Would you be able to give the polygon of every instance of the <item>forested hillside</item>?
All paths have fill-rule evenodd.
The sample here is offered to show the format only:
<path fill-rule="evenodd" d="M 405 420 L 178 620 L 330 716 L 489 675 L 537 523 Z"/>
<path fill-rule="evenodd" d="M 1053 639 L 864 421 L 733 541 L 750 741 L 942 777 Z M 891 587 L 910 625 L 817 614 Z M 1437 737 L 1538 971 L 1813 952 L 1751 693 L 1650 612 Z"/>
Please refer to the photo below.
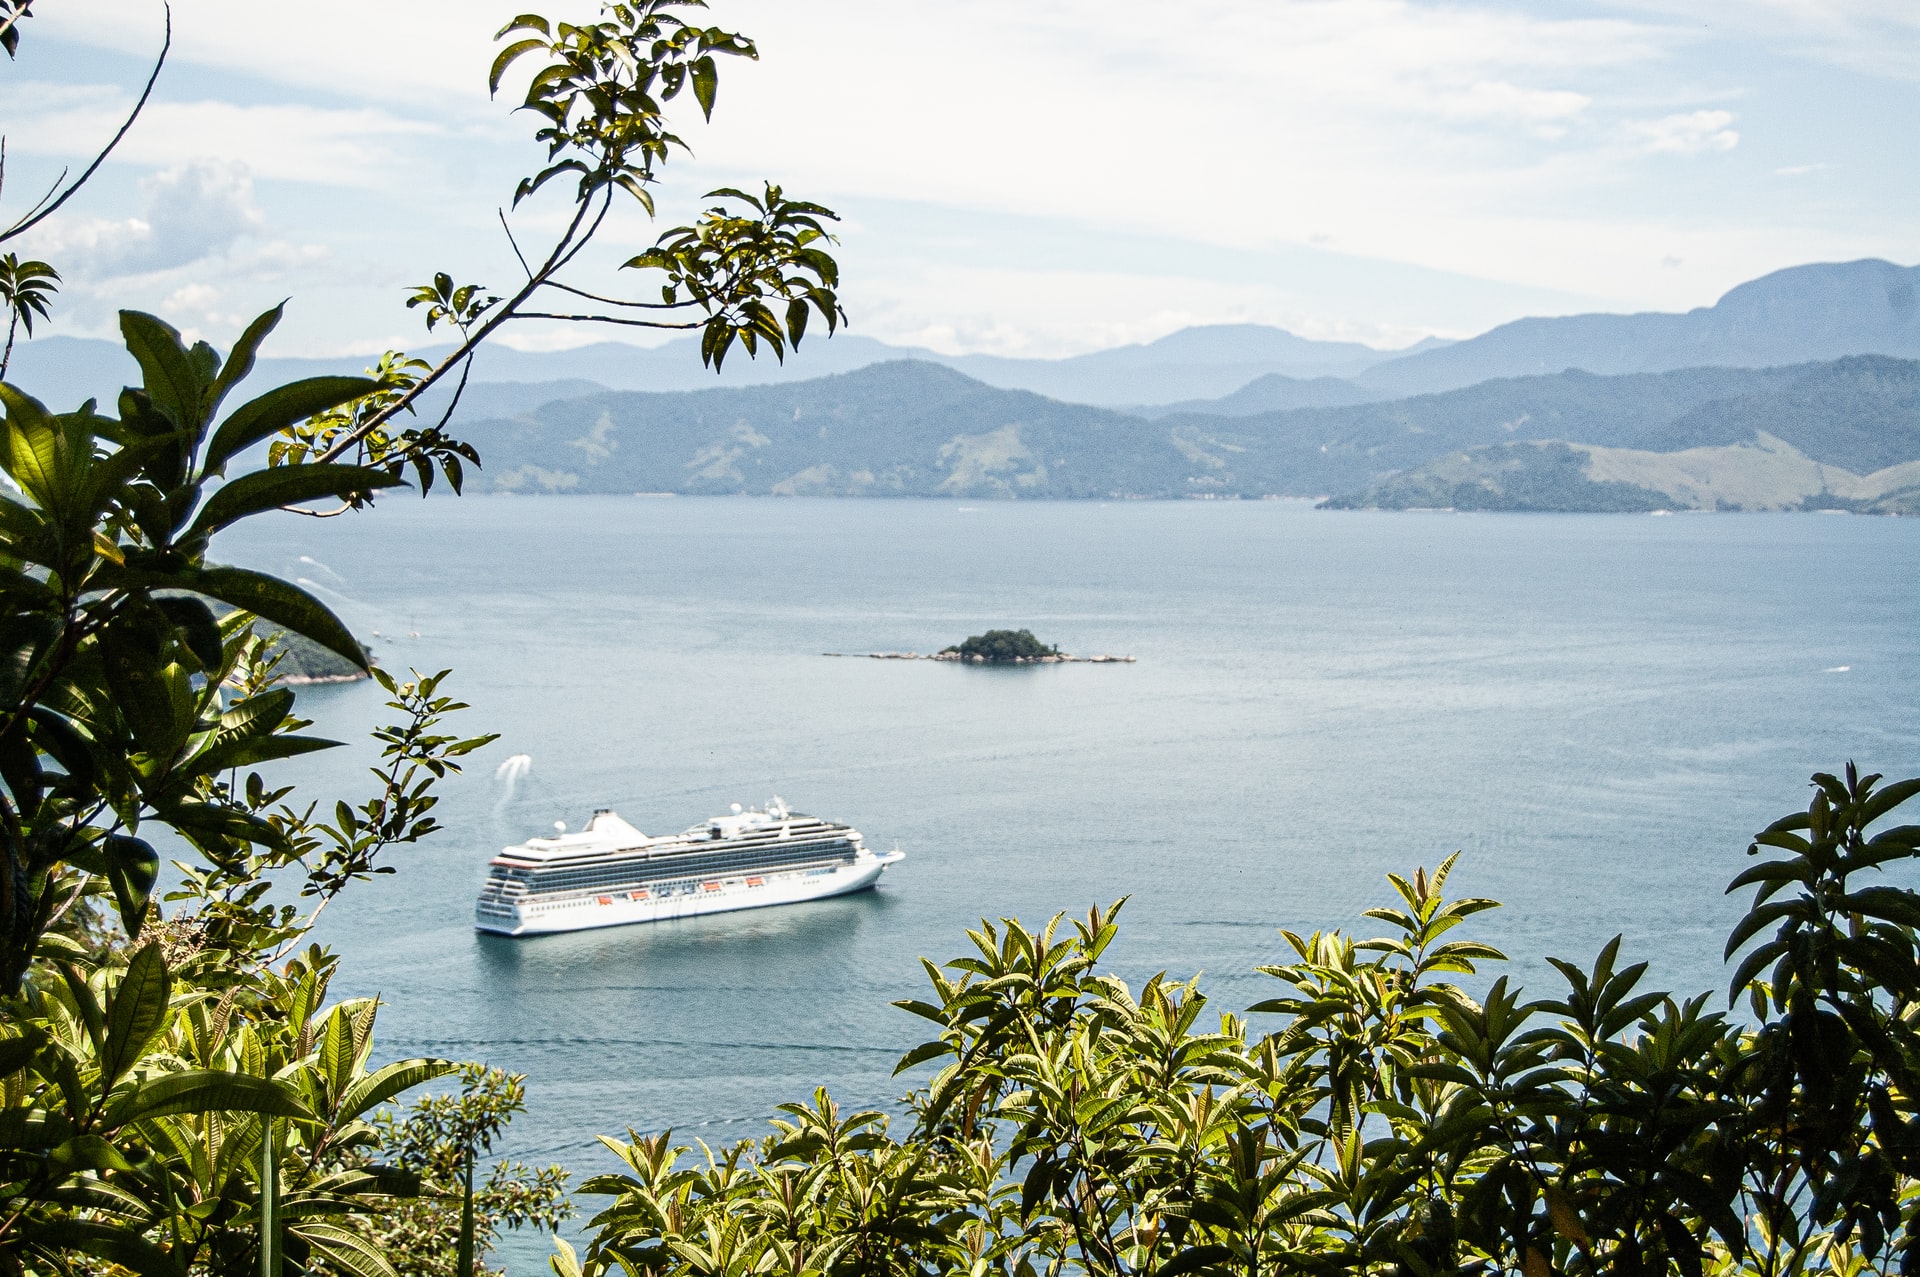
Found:
<path fill-rule="evenodd" d="M 468 429 L 487 463 L 474 486 L 500 492 L 552 492 L 1023 497 L 1304 496 L 1362 492 L 1384 479 L 1486 445 L 1550 440 L 1651 454 L 1752 442 L 1764 434 L 1786 442 L 1812 462 L 1862 474 L 1920 458 L 1920 362 L 1861 356 L 1830 363 L 1758 370 L 1710 368 L 1608 377 L 1579 372 L 1492 381 L 1457 391 L 1382 403 L 1229 416 L 1189 413 L 1151 419 L 989 387 L 944 367 L 906 360 L 803 383 L 673 394 L 602 393 L 554 402 Z"/>

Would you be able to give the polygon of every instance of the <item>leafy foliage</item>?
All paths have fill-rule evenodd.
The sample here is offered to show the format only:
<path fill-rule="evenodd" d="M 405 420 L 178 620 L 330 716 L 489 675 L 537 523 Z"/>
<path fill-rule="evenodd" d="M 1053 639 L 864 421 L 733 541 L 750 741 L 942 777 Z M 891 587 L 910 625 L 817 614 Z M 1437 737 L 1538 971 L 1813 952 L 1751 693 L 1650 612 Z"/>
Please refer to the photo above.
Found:
<path fill-rule="evenodd" d="M 397 1204 L 378 1224 L 382 1250 L 401 1277 L 453 1277 L 462 1270 L 456 1260 L 461 1244 L 463 1206 L 470 1212 L 477 1229 L 469 1244 L 478 1256 L 491 1249 L 501 1228 L 534 1227 L 552 1232 L 572 1216 L 566 1172 L 556 1167 L 536 1168 L 514 1161 L 498 1161 L 480 1184 L 473 1181 L 477 1155 L 488 1151 L 512 1117 L 524 1108 L 524 1077 L 470 1064 L 461 1068 L 462 1088 L 458 1095 L 430 1096 L 414 1102 L 404 1117 L 387 1112 L 377 1120 L 382 1154 L 421 1180 L 422 1195 Z"/>
<path fill-rule="evenodd" d="M 952 653 L 968 659 L 976 658 L 989 663 L 1007 663 L 1060 655 L 1059 648 L 1042 643 L 1029 629 L 1016 630 L 991 629 L 980 635 L 971 636 L 958 645 L 943 649 L 942 654 Z"/>
<path fill-rule="evenodd" d="M 30 338 L 36 318 L 46 318 L 60 281 L 59 273 L 47 263 L 35 260 L 21 261 L 15 253 L 0 255 L 0 306 L 6 309 L 8 329 L 4 349 L 0 349 L 0 378 L 4 376 L 10 360 L 17 333 L 22 329 Z"/>
<path fill-rule="evenodd" d="M 374 1002 L 323 1003 L 336 959 L 301 943 L 319 911 L 353 881 L 392 871 L 386 856 L 437 831 L 435 785 L 493 736 L 458 737 L 442 725 L 465 706 L 443 691 L 444 673 L 404 678 L 376 668 L 337 616 L 292 583 L 211 559 L 212 539 L 240 522 L 277 509 L 326 516 L 361 509 L 412 471 L 424 495 L 440 474 L 457 493 L 478 453 L 445 432 L 458 389 L 437 424 L 396 427 L 430 385 L 457 369 L 463 389 L 475 347 L 545 286 L 587 295 L 555 278 L 599 228 L 615 188 L 642 196 L 671 144 L 660 107 L 687 86 L 712 111 L 716 53 L 752 54 L 750 41 L 676 19 L 691 0 L 608 5 L 604 22 L 577 28 L 524 17 L 508 29 L 541 33 L 504 51 L 493 79 L 537 45 L 554 59 L 528 92 L 555 164 L 522 185 L 523 197 L 560 171 L 581 172 L 573 218 L 546 260 L 510 298 L 438 274 L 406 303 L 461 335 L 455 354 L 435 367 L 392 352 L 366 377 L 309 377 L 228 406 L 282 312 L 259 316 L 224 356 L 147 313 L 121 311 L 121 332 L 142 376 L 104 414 L 95 400 L 59 413 L 0 380 L 0 467 L 11 487 L 0 504 L 0 1274 L 126 1272 L 155 1275 L 476 1273 L 500 1227 L 555 1226 L 567 1216 L 564 1172 L 502 1163 L 477 1187 L 473 1165 L 523 1103 L 522 1079 L 470 1065 L 459 1097 L 428 1097 L 402 1119 L 380 1107 L 459 1066 L 415 1059 L 371 1069 Z M 669 271 L 700 318 L 617 321 L 708 329 L 715 366 L 732 342 L 798 343 L 810 304 L 837 324 L 836 266 L 817 246 L 827 209 L 783 200 L 773 187 L 746 223 L 709 215 Z M 289 638 L 317 644 L 378 681 L 396 721 L 376 730 L 371 796 L 302 805 L 257 768 L 337 744 L 305 735 L 292 690 L 274 684 Z M 0 257 L 8 343 L 46 317 L 60 277 L 52 265 Z M 141 114 L 171 44 L 166 45 L 128 119 L 83 173 L 54 187 L 0 233 L 8 241 L 51 215 L 85 184 Z M 155 905 L 159 843 L 183 848 L 169 914 Z M 27 0 L 0 0 L 0 46 L 13 55 Z M 762 298 L 799 302 L 776 325 Z"/>
<path fill-rule="evenodd" d="M 631 197 L 647 218 L 656 215 L 653 189 L 671 152 L 686 146 L 668 124 L 668 106 L 689 89 L 704 118 L 710 117 L 717 98 L 720 57 L 758 57 L 751 39 L 721 28 L 696 25 L 683 15 L 706 7 L 701 0 L 628 0 L 603 4 L 596 23 L 555 22 L 539 14 L 521 15 L 502 28 L 488 86 L 497 93 L 515 68 L 533 65 L 519 107 L 539 120 L 534 138 L 546 148 L 546 165 L 518 182 L 511 201 L 516 210 L 563 176 L 573 206 L 546 252 L 528 257 L 502 211 L 501 218 L 525 281 L 501 295 L 443 272 L 413 290 L 407 305 L 423 308 L 428 328 L 451 323 L 462 336 L 454 351 L 358 420 L 328 431 L 315 455 L 333 462 L 358 448 L 443 378 L 457 374 L 458 383 L 439 424 L 414 444 L 414 449 L 435 446 L 466 385 L 474 349 L 508 321 L 542 320 L 701 332 L 701 359 L 718 370 L 736 342 L 754 356 L 764 344 L 780 359 L 803 339 L 814 314 L 833 332 L 846 317 L 837 299 L 838 265 L 826 250 L 833 213 L 822 205 L 790 199 L 770 181 L 757 197 L 731 187 L 709 193 L 712 204 L 695 223 L 670 229 L 623 267 L 664 273 L 658 301 L 609 295 L 568 282 L 565 273 L 605 225 L 619 193 Z"/>
<path fill-rule="evenodd" d="M 898 1004 L 936 1029 L 899 1067 L 937 1066 L 898 1138 L 879 1112 L 842 1114 L 826 1094 L 781 1109 L 772 1137 L 688 1156 L 667 1134 L 608 1142 L 625 1169 L 582 1186 L 609 1197 L 586 1252 L 556 1258 L 561 1277 L 621 1270 L 657 1277 L 783 1274 L 1157 1275 L 1362 1274 L 1678 1274 L 1682 1277 L 1910 1271 L 1920 1224 L 1915 1018 L 1920 896 L 1858 877 L 1920 852 L 1920 827 L 1873 828 L 1920 790 L 1920 780 L 1886 786 L 1849 770 L 1817 777 L 1811 808 L 1763 831 L 1752 849 L 1782 852 L 1734 881 L 1759 891 L 1728 952 L 1748 951 L 1733 980 L 1751 1024 L 1644 986 L 1645 964 L 1623 962 L 1617 937 L 1588 966 L 1553 961 L 1565 987 L 1539 1000 L 1480 970 L 1503 955 L 1455 930 L 1495 902 L 1444 896 L 1452 858 L 1434 872 L 1389 877 L 1397 900 L 1367 913 L 1384 935 L 1284 934 L 1293 960 L 1262 969 L 1280 988 L 1247 1014 L 1210 1017 L 1199 985 L 1156 975 L 1137 991 L 1097 967 L 1116 934 L 1119 905 L 1033 931 L 1010 919 L 968 933 L 975 952 L 927 970 L 930 997 Z"/>

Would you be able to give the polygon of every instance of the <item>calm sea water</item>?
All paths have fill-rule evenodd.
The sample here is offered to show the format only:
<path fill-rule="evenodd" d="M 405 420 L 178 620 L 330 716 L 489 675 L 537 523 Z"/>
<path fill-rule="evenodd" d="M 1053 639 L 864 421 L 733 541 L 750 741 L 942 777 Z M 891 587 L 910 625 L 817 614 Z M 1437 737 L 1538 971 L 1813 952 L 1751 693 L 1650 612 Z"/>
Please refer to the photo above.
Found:
<path fill-rule="evenodd" d="M 1888 774 L 1920 774 L 1920 522 L 1846 517 L 1329 514 L 1291 503 L 962 504 L 935 502 L 501 497 L 401 502 L 323 525 L 289 518 L 222 544 L 228 558 L 309 581 L 392 667 L 453 668 L 467 728 L 503 734 L 445 794 L 446 833 L 328 910 L 321 932 L 348 957 L 338 992 L 384 994 L 380 1052 L 480 1058 L 530 1075 L 530 1113 L 515 1126 L 511 1152 L 588 1169 L 606 1164 L 592 1134 L 668 1127 L 713 1141 L 761 1133 L 771 1108 L 826 1084 L 848 1104 L 886 1104 L 904 1089 L 890 1071 L 921 1023 L 887 1004 L 922 991 L 917 956 L 954 957 L 981 916 L 1045 917 L 1128 895 L 1114 966 L 1127 975 L 1200 973 L 1221 1010 L 1269 996 L 1254 967 L 1282 954 L 1277 928 L 1371 927 L 1357 913 L 1389 894 L 1382 876 L 1463 851 L 1454 886 L 1507 901 L 1476 933 L 1508 949 L 1531 986 L 1549 987 L 1540 954 L 1586 959 L 1617 931 L 1676 990 L 1721 987 L 1720 943 L 1740 904 L 1721 895 L 1755 829 L 1804 803 L 1807 775 L 1854 759 Z M 474 934 L 469 910 L 487 858 L 499 847 L 608 806 L 651 833 L 775 795 L 908 852 L 877 893 L 794 907 L 516 942 Z M 1134 654 L 1135 665 L 995 669 L 823 657 L 825 651 L 930 650 L 992 626 L 1026 626 L 1070 651 Z M 348 740 L 377 720 L 378 690 L 363 684 L 302 693 L 317 730 Z M 305 761 L 297 774 L 326 795 L 361 782 L 364 748 Z M 493 769 L 523 751 L 533 771 L 510 790 Z"/>

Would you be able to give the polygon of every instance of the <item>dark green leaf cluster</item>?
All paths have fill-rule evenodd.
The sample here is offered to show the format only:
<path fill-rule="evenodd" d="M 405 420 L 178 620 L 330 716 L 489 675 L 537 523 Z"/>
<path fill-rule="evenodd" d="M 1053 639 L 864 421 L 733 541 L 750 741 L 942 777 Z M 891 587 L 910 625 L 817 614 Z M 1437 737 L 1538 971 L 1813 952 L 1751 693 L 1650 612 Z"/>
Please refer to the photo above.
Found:
<path fill-rule="evenodd" d="M 545 120 L 535 138 L 547 146 L 549 166 L 522 181 L 514 194 L 516 204 L 562 173 L 577 174 L 581 201 L 609 187 L 624 190 L 654 212 L 648 186 L 671 148 L 685 144 L 666 128 L 665 104 L 691 85 L 704 116 L 711 117 L 719 75 L 714 54 L 757 58 L 754 43 L 739 34 L 687 24 L 675 11 L 705 7 L 702 0 L 635 0 L 605 5 L 601 22 L 586 24 L 554 23 L 537 14 L 521 15 L 501 30 L 498 39 L 512 39 L 498 54 L 488 80 L 496 93 L 511 65 L 530 55 L 547 59 L 530 82 L 522 107 Z"/>
<path fill-rule="evenodd" d="M 551 1232 L 572 1217 L 567 1172 L 556 1166 L 537 1168 L 505 1159 L 494 1164 L 483 1181 L 475 1182 L 474 1164 L 524 1106 L 524 1077 L 470 1063 L 461 1069 L 461 1091 L 418 1099 L 404 1114 L 384 1113 L 377 1119 L 381 1156 L 418 1177 L 424 1191 L 384 1214 L 377 1227 L 380 1247 L 400 1277 L 458 1277 L 463 1204 L 470 1201 L 474 1228 L 473 1253 L 483 1255 L 492 1248 L 501 1229 L 536 1228 Z"/>
<path fill-rule="evenodd" d="M 991 629 L 980 635 L 971 636 L 958 645 L 942 649 L 942 654 L 955 654 L 965 658 L 978 658 L 988 663 L 1021 661 L 1060 655 L 1059 648 L 1042 643 L 1028 628 L 1017 630 Z"/>
<path fill-rule="evenodd" d="M 760 198 L 729 187 L 709 193 L 708 198 L 732 198 L 750 207 L 752 216 L 741 216 L 723 205 L 710 208 L 696 225 L 667 232 L 652 249 L 625 262 L 627 268 L 662 270 L 668 276 L 660 292 L 666 307 L 696 304 L 709 314 L 702 327 L 701 358 L 719 370 L 733 341 L 738 340 L 752 357 L 764 341 L 781 360 L 789 343 L 797 347 L 807 331 L 810 308 L 824 318 L 831 334 L 843 316 L 835 295 L 839 272 L 835 260 L 818 245 L 831 240 L 822 223 L 836 215 L 821 205 L 787 199 L 779 186 L 767 184 Z M 778 314 L 768 300 L 786 301 Z"/>
<path fill-rule="evenodd" d="M 211 983 L 169 965 L 168 938 L 156 937 L 121 962 L 93 964 L 52 951 L 25 996 L 11 1001 L 0 1041 L 0 1207 L 6 1212 L 0 1247 L 12 1271 L 62 1271 L 83 1257 L 152 1277 L 260 1272 L 261 1220 L 273 1218 L 272 1245 L 290 1264 L 369 1277 L 390 1272 L 362 1222 L 389 1202 L 421 1191 L 416 1174 L 372 1160 L 380 1145 L 371 1112 L 403 1091 L 455 1068 L 438 1060 L 405 1060 L 369 1069 L 375 1004 L 366 999 L 322 1007 L 334 960 L 318 950 L 241 984 Z M 262 1194 L 264 1167 L 275 1167 L 270 1193 Z"/>
<path fill-rule="evenodd" d="M 144 385 L 121 392 L 118 417 L 101 416 L 93 403 L 61 415 L 1 382 L 5 416 L 0 465 L 19 495 L 0 498 L 0 852 L 0 990 L 17 989 L 51 921 L 83 895 L 110 889 L 129 937 L 142 929 L 159 862 L 142 825 L 159 825 L 198 854 L 176 898 L 193 900 L 201 925 L 219 931 L 213 947 L 269 951 L 298 932 L 293 913 L 264 905 L 271 873 L 299 864 L 309 892 L 325 901 L 352 879 L 374 872 L 377 855 L 433 831 L 431 784 L 491 737 L 463 740 L 434 730 L 442 717 L 463 707 L 438 692 L 441 675 L 404 684 L 380 673 L 402 721 L 381 735 L 380 793 L 357 810 L 341 802 L 333 824 L 287 809 L 251 767 L 335 744 L 301 735 L 290 690 L 270 686 L 273 661 L 250 627 L 258 616 L 366 670 L 366 653 L 325 605 L 287 581 L 209 561 L 211 538 L 247 517 L 323 496 L 355 504 L 398 481 L 382 467 L 307 461 L 229 476 L 237 454 L 265 439 L 383 391 L 374 379 L 323 376 L 285 385 L 223 410 L 280 315 L 277 308 L 254 322 L 224 361 L 204 343 L 188 347 L 168 324 L 135 311 L 121 315 L 128 348 L 144 372 Z"/>
<path fill-rule="evenodd" d="M 1920 1041 L 1912 1033 L 1920 1011 L 1920 905 L 1911 891 L 1851 879 L 1920 852 L 1920 827 L 1869 829 L 1920 790 L 1920 780 L 1879 787 L 1852 771 L 1817 777 L 1813 806 L 1763 832 L 1755 846 L 1786 851 L 1735 882 L 1762 888 L 1728 950 L 1767 936 L 1738 969 L 1734 988 L 1756 1015 L 1749 1025 L 1644 985 L 1645 964 L 1623 962 L 1617 937 L 1587 966 L 1553 960 L 1564 988 L 1531 1001 L 1501 976 L 1476 997 L 1458 983 L 1503 955 L 1454 929 L 1495 903 L 1444 896 L 1449 869 L 1390 877 L 1398 901 L 1366 913 L 1386 930 L 1379 938 L 1284 933 L 1293 960 L 1262 969 L 1281 989 L 1247 1013 L 1209 1019 L 1198 984 L 1155 976 L 1137 991 L 1097 967 L 1116 934 L 1117 906 L 1033 931 L 1010 919 L 970 932 L 974 954 L 926 968 L 932 996 L 899 1004 L 938 1029 L 899 1068 L 937 1067 L 899 1138 L 877 1112 L 842 1116 L 825 1093 L 782 1109 L 774 1137 L 688 1158 L 666 1135 L 609 1142 L 626 1169 L 583 1186 L 609 1196 L 586 1253 L 555 1260 L 560 1277 L 622 1271 L 656 1277 L 909 1275 L 1171 1277 L 1523 1275 L 1527 1277 L 1788 1277 L 1913 1271 L 1920 1228 Z"/>
<path fill-rule="evenodd" d="M 22 261 L 12 252 L 0 257 L 0 306 L 6 310 L 8 328 L 4 349 L 0 349 L 0 377 L 5 377 L 17 333 L 23 330 L 30 338 L 35 320 L 47 316 L 60 280 L 59 272 L 46 262 L 34 260 Z"/>

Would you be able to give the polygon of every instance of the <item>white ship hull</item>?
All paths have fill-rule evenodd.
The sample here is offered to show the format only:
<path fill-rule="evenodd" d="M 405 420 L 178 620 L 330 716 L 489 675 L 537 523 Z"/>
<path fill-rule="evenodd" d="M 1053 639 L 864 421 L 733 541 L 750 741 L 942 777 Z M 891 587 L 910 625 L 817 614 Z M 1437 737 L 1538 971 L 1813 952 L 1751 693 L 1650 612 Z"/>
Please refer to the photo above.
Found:
<path fill-rule="evenodd" d="M 476 910 L 476 930 L 511 936 L 548 934 L 659 921 L 808 901 L 862 891 L 874 887 L 887 866 L 904 858 L 898 851 L 876 854 L 863 849 L 851 864 L 727 878 L 700 883 L 672 895 L 653 890 L 626 891 L 561 899 L 534 898 L 513 904 L 483 902 Z"/>

